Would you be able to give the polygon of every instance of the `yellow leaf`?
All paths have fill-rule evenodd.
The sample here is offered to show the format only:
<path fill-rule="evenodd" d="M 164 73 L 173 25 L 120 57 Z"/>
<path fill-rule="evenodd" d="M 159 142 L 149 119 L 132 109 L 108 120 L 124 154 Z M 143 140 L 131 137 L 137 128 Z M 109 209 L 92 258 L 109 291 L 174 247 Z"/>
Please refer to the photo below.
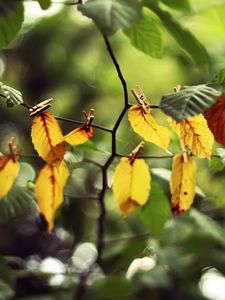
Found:
<path fill-rule="evenodd" d="M 58 208 L 63 201 L 63 190 L 69 175 L 69 171 L 64 161 L 62 161 L 60 165 L 57 167 L 47 164 L 41 170 L 39 173 L 36 181 L 35 190 L 36 195 L 39 206 L 39 210 L 45 217 L 48 223 L 49 231 L 51 231 L 53 227 L 54 223 L 54 218 L 56 209 Z"/>
<path fill-rule="evenodd" d="M 11 188 L 18 174 L 20 167 L 19 162 L 14 162 L 12 158 L 9 156 L 2 156 L 0 159 L 0 198 L 4 197 L 9 191 Z"/>
<path fill-rule="evenodd" d="M 125 216 L 134 210 L 139 206 L 145 204 L 148 198 L 150 190 L 150 185 L 151 179 L 149 169 L 147 165 L 143 159 L 135 159 L 133 163 L 134 164 L 130 164 L 129 158 L 122 158 L 120 162 L 117 166 L 114 175 L 113 190 L 116 201 L 122 212 Z"/>
<path fill-rule="evenodd" d="M 62 131 L 58 123 L 52 114 L 48 112 L 45 112 L 35 117 L 33 121 L 31 133 L 32 141 L 36 150 L 40 156 L 48 163 L 55 166 L 59 165 L 63 159 L 66 149 L 63 136 Z"/>
<path fill-rule="evenodd" d="M 194 160 L 190 157 L 188 157 L 188 161 L 185 163 L 183 160 L 183 155 L 178 154 L 174 156 L 173 161 L 172 171 L 170 183 L 170 188 L 172 196 L 172 207 L 174 211 L 180 212 L 185 211 L 189 209 L 193 202 L 195 194 L 196 176 L 196 165 Z"/>
<path fill-rule="evenodd" d="M 213 144 L 214 143 L 214 139 L 213 135 L 208 127 L 207 122 L 203 115 L 200 114 L 182 121 L 179 123 L 169 117 L 168 121 L 171 127 L 178 135 L 183 141 L 186 147 L 191 150 L 193 154 L 201 158 L 210 158 Z"/>
<path fill-rule="evenodd" d="M 73 146 L 82 144 L 89 140 L 89 139 L 93 137 L 93 127 L 90 127 L 88 131 L 86 131 L 86 126 L 82 126 L 82 127 L 76 129 L 72 131 L 65 136 L 64 137 L 64 141 L 68 143 Z"/>
<path fill-rule="evenodd" d="M 148 113 L 143 113 L 141 107 L 138 106 L 140 105 L 133 105 L 128 111 L 128 119 L 134 131 L 142 137 L 147 141 L 153 143 L 166 150 L 167 150 L 170 139 L 169 132 L 167 128 L 162 126 L 159 126 L 156 121 L 150 113 L 150 107 Z"/>

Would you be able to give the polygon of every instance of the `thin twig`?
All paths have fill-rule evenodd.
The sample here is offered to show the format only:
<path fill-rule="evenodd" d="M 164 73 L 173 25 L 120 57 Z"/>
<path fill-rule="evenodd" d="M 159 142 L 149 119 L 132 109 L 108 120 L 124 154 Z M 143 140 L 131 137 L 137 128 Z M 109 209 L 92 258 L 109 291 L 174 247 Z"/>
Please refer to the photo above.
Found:
<path fill-rule="evenodd" d="M 85 122 L 75 120 L 62 117 L 54 116 L 57 120 L 66 122 L 71 123 L 78 125 L 84 125 Z M 104 131 L 111 133 L 112 133 L 112 130 L 108 128 L 101 126 L 100 125 L 92 124 L 93 127 L 101 130 Z"/>
<path fill-rule="evenodd" d="M 138 158 L 147 159 L 170 159 L 174 157 L 174 155 L 157 156 L 145 155 L 138 155 Z M 130 155 L 124 154 L 122 154 L 116 153 L 115 156 L 118 157 L 128 157 L 129 159 Z"/>

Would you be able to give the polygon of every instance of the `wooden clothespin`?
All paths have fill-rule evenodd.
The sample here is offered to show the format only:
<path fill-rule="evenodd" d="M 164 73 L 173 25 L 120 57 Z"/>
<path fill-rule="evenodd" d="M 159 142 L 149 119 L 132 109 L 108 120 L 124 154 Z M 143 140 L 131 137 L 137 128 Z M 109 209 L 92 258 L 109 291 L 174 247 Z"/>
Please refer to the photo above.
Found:
<path fill-rule="evenodd" d="M 94 118 L 94 109 L 90 109 L 89 113 L 88 113 L 85 111 L 83 111 L 83 113 L 86 119 L 86 122 L 84 126 L 85 126 L 85 131 L 89 132 L 87 131 L 89 131 L 92 124 L 93 124 Z"/>
<path fill-rule="evenodd" d="M 29 108 L 30 113 L 30 117 L 33 117 L 39 114 L 50 107 L 51 107 L 51 102 L 54 100 L 51 98 L 46 100 L 45 100 L 39 103 L 31 108 Z"/>
<path fill-rule="evenodd" d="M 184 163 L 187 163 L 188 162 L 188 158 L 187 151 L 186 147 L 181 137 L 180 139 L 180 143 L 182 151 L 183 159 Z"/>
<path fill-rule="evenodd" d="M 132 165 L 134 161 L 137 157 L 144 147 L 145 142 L 143 141 L 141 142 L 140 142 L 136 148 L 132 151 L 129 157 L 130 164 Z"/>
<path fill-rule="evenodd" d="M 16 143 L 16 139 L 15 137 L 11 137 L 10 141 L 8 143 L 10 154 L 11 158 L 12 156 L 13 162 L 17 162 L 19 159 L 19 154 Z"/>
<path fill-rule="evenodd" d="M 180 84 L 174 87 L 173 88 L 173 92 L 175 93 L 180 91 L 182 86 Z"/>
<path fill-rule="evenodd" d="M 146 95 L 145 97 L 144 93 L 140 87 L 140 86 L 137 85 L 136 88 L 131 90 L 133 94 L 141 108 L 143 113 L 147 114 L 149 111 L 150 104 L 149 103 L 147 100 Z"/>

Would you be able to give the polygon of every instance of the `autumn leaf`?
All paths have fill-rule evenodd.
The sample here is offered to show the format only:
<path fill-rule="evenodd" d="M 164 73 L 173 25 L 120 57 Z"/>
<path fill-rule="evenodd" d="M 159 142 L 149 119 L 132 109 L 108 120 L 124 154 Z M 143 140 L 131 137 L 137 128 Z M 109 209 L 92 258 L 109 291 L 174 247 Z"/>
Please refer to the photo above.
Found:
<path fill-rule="evenodd" d="M 72 131 L 65 136 L 64 137 L 64 141 L 68 143 L 73 146 L 79 145 L 84 143 L 93 137 L 93 127 L 91 127 L 87 129 L 86 125 L 83 126 Z"/>
<path fill-rule="evenodd" d="M 136 133 L 142 137 L 147 141 L 153 143 L 166 150 L 167 150 L 170 139 L 168 128 L 158 125 L 156 121 L 150 113 L 151 109 L 149 108 L 147 113 L 144 113 L 139 105 L 133 105 L 128 111 L 128 119 L 133 129 Z"/>
<path fill-rule="evenodd" d="M 187 148 L 195 155 L 201 158 L 210 158 L 211 154 L 212 148 L 214 141 L 213 135 L 208 127 L 207 123 L 203 115 L 199 113 L 199 115 L 183 120 L 179 123 L 171 118 L 168 118 L 168 121 L 171 127 L 178 135 L 182 140 Z"/>
<path fill-rule="evenodd" d="M 207 121 L 208 125 L 214 136 L 216 141 L 221 144 L 225 146 L 225 93 L 224 93 L 218 97 L 217 96 L 217 100 L 215 104 L 205 111 L 205 117 Z"/>
<path fill-rule="evenodd" d="M 63 201 L 63 190 L 69 175 L 69 171 L 64 161 L 62 161 L 60 165 L 57 167 L 47 164 L 40 171 L 37 178 L 35 187 L 35 191 L 37 199 L 39 206 L 39 210 L 45 217 L 48 223 L 49 232 L 53 229 L 54 222 L 54 218 L 56 210 L 60 205 Z"/>
<path fill-rule="evenodd" d="M 184 163 L 183 155 L 178 154 L 174 156 L 173 161 L 172 172 L 170 182 L 170 188 L 172 196 L 172 207 L 173 211 L 177 213 L 185 211 L 190 208 L 193 202 L 195 194 L 196 176 L 196 165 L 194 160 L 190 157 L 188 157 L 188 161 Z"/>
<path fill-rule="evenodd" d="M 125 217 L 127 215 L 134 210 L 139 206 L 145 204 L 148 198 L 150 190 L 150 185 L 151 179 L 149 169 L 147 165 L 143 159 L 135 159 L 131 165 L 129 158 L 122 158 L 116 168 L 114 176 L 113 186 L 113 190 L 116 201 L 122 212 Z"/>
<path fill-rule="evenodd" d="M 12 187 L 15 180 L 18 174 L 20 167 L 19 162 L 14 162 L 12 158 L 9 156 L 3 156 L 1 157 L 0 158 L 0 198 L 3 198 L 9 191 Z"/>
<path fill-rule="evenodd" d="M 52 114 L 48 112 L 44 112 L 34 118 L 31 133 L 32 141 L 36 150 L 40 156 L 48 163 L 54 166 L 58 166 L 63 159 L 66 149 L 63 136 L 62 131 L 58 123 Z"/>

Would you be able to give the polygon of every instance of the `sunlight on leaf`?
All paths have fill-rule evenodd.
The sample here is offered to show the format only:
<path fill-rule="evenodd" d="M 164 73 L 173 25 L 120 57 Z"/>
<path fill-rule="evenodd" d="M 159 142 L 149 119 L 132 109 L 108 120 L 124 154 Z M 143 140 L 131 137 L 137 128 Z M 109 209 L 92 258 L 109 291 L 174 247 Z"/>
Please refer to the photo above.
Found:
<path fill-rule="evenodd" d="M 134 131 L 141 136 L 147 141 L 153 143 L 166 150 L 167 150 L 170 139 L 168 128 L 158 125 L 156 121 L 150 113 L 150 109 L 149 108 L 149 113 L 143 113 L 141 107 L 138 105 L 134 105 L 129 109 L 128 114 L 128 119 Z"/>
<path fill-rule="evenodd" d="M 12 158 L 8 156 L 4 156 L 0 157 L 0 184 L 1 182 L 0 191 L 0 198 L 4 197 L 9 191 L 12 187 L 15 180 L 18 174 L 20 167 L 19 162 L 14 162 Z"/>
<path fill-rule="evenodd" d="M 35 191 L 39 207 L 40 212 L 44 215 L 48 223 L 49 232 L 53 229 L 54 222 L 54 218 L 56 210 L 60 205 L 63 201 L 63 190 L 69 176 L 69 171 L 64 161 L 57 167 L 52 166 L 47 164 L 41 169 L 38 175 L 36 182 Z"/>
<path fill-rule="evenodd" d="M 72 131 L 65 136 L 64 137 L 64 141 L 68 143 L 73 146 L 79 145 L 84 143 L 86 142 L 93 137 L 94 133 L 93 131 L 93 127 L 92 127 L 88 130 L 86 130 L 86 125 Z"/>
<path fill-rule="evenodd" d="M 174 156 L 173 161 L 172 171 L 170 183 L 170 188 L 172 196 L 172 208 L 175 213 L 180 213 L 189 209 L 193 202 L 195 196 L 196 180 L 196 165 L 194 160 L 190 157 L 188 157 L 188 162 L 184 163 L 183 156 L 179 154 Z"/>
<path fill-rule="evenodd" d="M 55 166 L 59 165 L 63 158 L 66 151 L 66 147 L 64 141 L 63 134 L 62 136 L 62 131 L 58 123 L 52 114 L 48 112 L 45 112 L 35 117 L 33 121 L 31 133 L 32 141 L 36 150 L 42 159 L 43 159 L 50 164 Z"/>
<path fill-rule="evenodd" d="M 113 186 L 113 190 L 115 199 L 123 214 L 125 216 L 136 209 L 139 206 L 145 204 L 147 200 L 149 195 L 151 178 L 148 166 L 143 159 L 135 159 L 131 165 L 129 158 L 122 158 L 116 168 L 114 176 Z"/>
<path fill-rule="evenodd" d="M 186 147 L 195 155 L 201 158 L 210 158 L 211 156 L 212 148 L 214 141 L 213 135 L 207 125 L 207 122 L 202 114 L 184 120 L 179 123 L 172 119 L 168 117 L 168 121 L 171 127 L 178 135 L 183 141 Z"/>

